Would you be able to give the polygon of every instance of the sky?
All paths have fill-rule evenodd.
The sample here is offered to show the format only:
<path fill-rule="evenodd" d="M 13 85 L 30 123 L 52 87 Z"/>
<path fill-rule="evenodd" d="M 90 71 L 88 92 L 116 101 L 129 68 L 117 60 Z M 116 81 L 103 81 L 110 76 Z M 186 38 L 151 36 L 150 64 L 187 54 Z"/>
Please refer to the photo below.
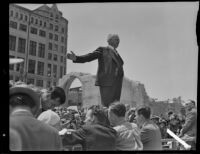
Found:
<path fill-rule="evenodd" d="M 197 90 L 198 48 L 196 38 L 196 22 L 199 2 L 164 2 L 138 3 L 130 2 L 128 3 L 58 3 L 57 6 L 59 10 L 63 13 L 63 17 L 68 20 L 68 43 L 67 52 L 73 51 L 76 55 L 83 55 L 92 52 L 100 46 L 107 46 L 107 35 L 111 33 L 114 34 L 118 34 L 120 38 L 120 43 L 117 49 L 124 61 L 124 67 L 125 77 L 134 81 L 139 81 L 144 84 L 148 96 L 160 100 L 164 100 L 180 96 L 184 100 L 190 99 L 197 100 Z M 67 63 L 67 73 L 74 72 L 81 72 L 88 73 L 95 75 L 97 71 L 98 64 L 97 60 L 90 62 L 91 63 L 78 64 L 68 60 Z M 31 10 L 33 10 L 42 5 L 43 4 L 17 4 Z M 73 87 L 81 84 L 77 79 L 71 86 Z M 52 4 L 46 4 L 51 8 Z"/>

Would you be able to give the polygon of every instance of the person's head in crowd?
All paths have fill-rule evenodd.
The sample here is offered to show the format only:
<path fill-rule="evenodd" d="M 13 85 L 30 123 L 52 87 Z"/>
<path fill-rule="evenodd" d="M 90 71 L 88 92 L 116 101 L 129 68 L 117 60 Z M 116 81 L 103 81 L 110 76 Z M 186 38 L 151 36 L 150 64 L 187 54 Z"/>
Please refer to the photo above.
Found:
<path fill-rule="evenodd" d="M 173 111 L 169 111 L 168 113 L 168 117 L 170 117 L 173 113 Z"/>
<path fill-rule="evenodd" d="M 57 129 L 58 131 L 61 130 L 61 121 L 59 115 L 54 112 L 50 110 L 46 110 L 48 111 L 43 112 L 39 115 L 37 119 L 44 122 L 45 123 Z"/>
<path fill-rule="evenodd" d="M 109 34 L 107 38 L 107 40 L 108 44 L 114 48 L 117 48 L 119 44 L 120 40 L 118 35 L 116 34 Z"/>
<path fill-rule="evenodd" d="M 165 128 L 167 125 L 167 121 L 163 119 L 160 119 L 159 121 L 159 125 L 161 128 Z"/>
<path fill-rule="evenodd" d="M 118 125 L 119 122 L 124 121 L 125 121 L 126 108 L 125 105 L 119 102 L 114 102 L 116 103 L 112 103 L 109 107 L 108 112 L 108 118 L 110 122 L 111 126 L 115 126 Z"/>
<path fill-rule="evenodd" d="M 188 100 L 185 104 L 184 106 L 186 111 L 186 112 L 191 111 L 194 107 L 195 109 L 195 101 L 191 100 Z"/>
<path fill-rule="evenodd" d="M 146 121 L 150 120 L 151 114 L 151 110 L 149 106 L 141 106 L 137 108 L 136 111 L 136 120 L 139 127 L 141 127 Z"/>
<path fill-rule="evenodd" d="M 59 87 L 51 87 L 51 88 L 43 92 L 41 98 L 42 107 L 44 110 L 53 109 L 53 108 L 61 105 L 65 103 L 66 98 L 65 91 L 64 92 L 63 88 Z"/>
<path fill-rule="evenodd" d="M 99 107 L 101 106 L 96 105 L 92 105 L 92 106 L 88 108 L 85 118 L 85 121 L 84 121 L 86 125 L 96 124 L 100 124 L 105 126 L 109 126 L 110 124 L 108 119 L 106 115 L 105 114 L 104 110 Z"/>
<path fill-rule="evenodd" d="M 40 96 L 39 92 L 35 89 L 25 84 L 18 84 L 20 85 L 15 85 L 9 89 L 9 99 L 10 113 L 17 109 L 23 109 L 21 108 L 28 110 L 34 115 L 36 115 L 39 109 L 40 103 Z"/>

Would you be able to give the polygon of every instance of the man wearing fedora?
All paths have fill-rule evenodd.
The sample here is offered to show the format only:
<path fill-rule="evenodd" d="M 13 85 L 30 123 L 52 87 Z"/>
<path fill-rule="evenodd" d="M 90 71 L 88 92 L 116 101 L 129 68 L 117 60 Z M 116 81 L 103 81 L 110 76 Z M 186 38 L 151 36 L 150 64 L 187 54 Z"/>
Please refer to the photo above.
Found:
<path fill-rule="evenodd" d="M 20 138 L 21 143 L 20 145 L 20 151 L 57 151 L 62 150 L 62 142 L 57 130 L 54 128 L 38 120 L 34 117 L 38 111 L 40 102 L 39 95 L 39 94 L 32 89 L 26 85 L 17 85 L 15 86 L 14 86 L 9 89 L 10 93 L 9 103 L 10 109 L 10 121 L 9 119 L 10 128 L 18 133 Z"/>

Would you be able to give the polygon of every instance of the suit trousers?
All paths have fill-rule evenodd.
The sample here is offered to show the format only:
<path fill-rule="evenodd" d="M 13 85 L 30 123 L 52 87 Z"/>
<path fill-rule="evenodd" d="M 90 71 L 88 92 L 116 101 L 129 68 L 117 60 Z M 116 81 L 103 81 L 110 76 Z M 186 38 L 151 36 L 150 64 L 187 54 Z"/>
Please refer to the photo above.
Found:
<path fill-rule="evenodd" d="M 123 77 L 121 78 L 117 78 L 113 84 L 112 86 L 100 86 L 100 90 L 101 100 L 102 105 L 106 107 L 109 107 L 110 104 L 116 101 L 120 101 L 121 92 L 122 88 L 122 85 Z"/>

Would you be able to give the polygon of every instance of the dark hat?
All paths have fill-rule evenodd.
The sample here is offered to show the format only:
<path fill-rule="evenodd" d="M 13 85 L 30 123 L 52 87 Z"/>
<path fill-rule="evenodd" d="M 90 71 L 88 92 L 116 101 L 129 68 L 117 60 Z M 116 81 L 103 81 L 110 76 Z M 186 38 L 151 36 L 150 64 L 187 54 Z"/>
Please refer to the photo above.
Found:
<path fill-rule="evenodd" d="M 14 95 L 23 94 L 28 96 L 33 100 L 34 104 L 35 105 L 31 108 L 33 112 L 33 114 L 36 114 L 39 109 L 40 105 L 40 97 L 39 93 L 38 93 L 26 85 L 18 85 L 13 87 L 12 86 L 9 90 L 10 94 L 9 93 L 9 97 L 12 97 Z"/>

